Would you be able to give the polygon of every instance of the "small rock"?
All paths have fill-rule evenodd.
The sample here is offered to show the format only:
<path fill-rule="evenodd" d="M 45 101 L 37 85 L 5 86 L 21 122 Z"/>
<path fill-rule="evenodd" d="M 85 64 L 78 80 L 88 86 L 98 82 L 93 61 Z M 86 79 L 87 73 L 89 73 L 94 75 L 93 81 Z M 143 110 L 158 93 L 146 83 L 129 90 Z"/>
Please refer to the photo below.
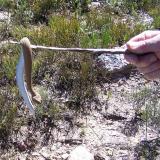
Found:
<path fill-rule="evenodd" d="M 122 68 L 126 66 L 128 65 L 126 64 L 128 64 L 126 60 L 125 60 L 123 55 L 112 55 L 102 54 L 97 58 L 101 61 L 100 62 L 104 63 L 105 67 L 108 71 L 114 71 L 116 69 L 120 70 Z"/>
<path fill-rule="evenodd" d="M 94 160 L 94 156 L 89 152 L 85 146 L 81 145 L 81 146 L 76 147 L 71 153 L 68 159 L 69 160 Z"/>
<path fill-rule="evenodd" d="M 32 155 L 33 156 L 39 156 L 41 155 L 37 152 L 33 152 Z"/>
<path fill-rule="evenodd" d="M 51 151 L 55 151 L 57 149 L 56 145 L 54 145 L 51 147 Z"/>
<path fill-rule="evenodd" d="M 69 156 L 69 154 L 65 153 L 67 154 L 64 154 L 61 156 L 63 160 L 66 160 Z"/>
<path fill-rule="evenodd" d="M 98 8 L 102 5 L 101 4 L 100 2 L 90 2 L 92 3 L 88 5 L 89 9 L 92 9 L 90 10 Z"/>
<path fill-rule="evenodd" d="M 26 154 L 22 154 L 24 155 L 20 155 L 18 156 L 18 160 L 26 160 L 27 156 Z M 5 158 L 4 157 L 4 159 L 5 159 Z"/>
<path fill-rule="evenodd" d="M 1 11 L 0 12 L 0 21 L 4 21 L 8 20 L 9 22 L 11 14 L 7 12 Z"/>
<path fill-rule="evenodd" d="M 50 154 L 52 153 L 50 153 L 48 148 L 47 147 L 43 147 L 40 151 L 39 153 L 44 157 L 47 159 L 48 159 L 50 158 Z"/>

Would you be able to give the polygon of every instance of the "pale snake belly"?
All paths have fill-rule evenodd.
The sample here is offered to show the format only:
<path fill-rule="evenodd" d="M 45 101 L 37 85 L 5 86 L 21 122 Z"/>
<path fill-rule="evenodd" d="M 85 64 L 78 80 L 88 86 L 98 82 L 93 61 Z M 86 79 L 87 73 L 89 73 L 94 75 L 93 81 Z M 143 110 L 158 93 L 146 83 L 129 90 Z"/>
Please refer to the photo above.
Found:
<path fill-rule="evenodd" d="M 30 112 L 34 117 L 35 113 L 34 107 L 30 98 L 25 84 L 24 77 L 24 58 L 22 49 L 21 48 L 21 53 L 16 69 L 16 79 L 17 85 L 19 89 L 19 91 L 24 100 L 26 104 L 29 109 Z"/>

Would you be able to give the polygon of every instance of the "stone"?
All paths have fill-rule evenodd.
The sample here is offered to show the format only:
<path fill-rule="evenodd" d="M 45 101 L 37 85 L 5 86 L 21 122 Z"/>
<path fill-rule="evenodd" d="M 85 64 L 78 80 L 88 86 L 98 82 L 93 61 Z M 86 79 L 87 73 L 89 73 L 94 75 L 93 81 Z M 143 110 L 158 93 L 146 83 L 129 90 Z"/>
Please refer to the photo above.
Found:
<path fill-rule="evenodd" d="M 49 159 L 51 155 L 51 151 L 50 153 L 49 148 L 45 147 L 43 147 L 40 151 L 39 153 L 46 159 Z"/>
<path fill-rule="evenodd" d="M 88 6 L 90 10 L 95 9 L 101 6 L 101 3 L 99 2 L 90 2 L 92 3 L 88 5 Z"/>
<path fill-rule="evenodd" d="M 18 160 L 26 160 L 27 156 L 27 154 L 23 154 L 18 156 Z M 2 158 L 2 157 L 1 156 L 1 158 Z M 5 158 L 4 157 L 4 159 L 5 159 Z"/>
<path fill-rule="evenodd" d="M 51 151 L 55 151 L 57 148 L 55 144 L 51 147 Z"/>
<path fill-rule="evenodd" d="M 84 145 L 81 145 L 77 147 L 71 152 L 69 157 L 68 160 L 94 160 L 94 157 L 88 150 Z"/>
<path fill-rule="evenodd" d="M 112 71 L 116 69 L 121 69 L 123 67 L 127 66 L 127 64 L 128 64 L 124 58 L 124 56 L 122 55 L 112 55 L 102 54 L 97 58 L 103 63 L 104 63 L 106 69 L 110 71 Z"/>
<path fill-rule="evenodd" d="M 63 160 L 66 160 L 69 156 L 70 155 L 66 153 L 61 156 Z"/>
<path fill-rule="evenodd" d="M 7 12 L 3 11 L 0 11 L 0 21 L 10 21 L 10 18 L 11 14 Z"/>

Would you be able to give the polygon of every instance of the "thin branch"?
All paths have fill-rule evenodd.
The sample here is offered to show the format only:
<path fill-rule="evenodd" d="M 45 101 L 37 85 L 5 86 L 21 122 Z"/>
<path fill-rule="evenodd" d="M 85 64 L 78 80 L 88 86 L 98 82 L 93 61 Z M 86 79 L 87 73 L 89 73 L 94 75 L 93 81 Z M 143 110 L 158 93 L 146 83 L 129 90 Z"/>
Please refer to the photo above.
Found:
<path fill-rule="evenodd" d="M 75 52 L 86 53 L 86 52 L 94 54 L 101 54 L 105 53 L 110 54 L 124 54 L 126 51 L 127 50 L 123 48 L 109 49 L 104 49 L 98 48 L 100 49 L 88 48 L 65 48 L 53 47 L 49 47 L 38 45 L 31 45 L 31 48 L 34 49 L 38 49 L 42 50 L 43 49 L 56 51 L 71 52 Z M 20 42 L 14 41 L 13 41 L 9 40 L 11 41 L 5 41 L 0 43 L 0 47 L 1 46 L 8 43 L 9 45 L 9 43 L 12 44 L 19 44 L 20 46 Z"/>

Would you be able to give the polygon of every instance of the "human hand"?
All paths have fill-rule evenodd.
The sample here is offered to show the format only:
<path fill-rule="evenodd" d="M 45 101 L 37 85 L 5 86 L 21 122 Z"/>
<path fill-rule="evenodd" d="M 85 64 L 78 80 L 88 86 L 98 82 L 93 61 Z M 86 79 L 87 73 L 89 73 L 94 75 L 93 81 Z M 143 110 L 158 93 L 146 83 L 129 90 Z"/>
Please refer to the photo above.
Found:
<path fill-rule="evenodd" d="M 130 63 L 136 66 L 140 72 L 142 72 L 146 78 L 150 80 L 154 80 L 160 78 L 160 31 L 156 30 L 153 31 L 149 30 L 150 31 L 146 31 L 134 37 L 127 42 L 126 46 L 129 52 L 125 54 L 125 59 Z"/>

